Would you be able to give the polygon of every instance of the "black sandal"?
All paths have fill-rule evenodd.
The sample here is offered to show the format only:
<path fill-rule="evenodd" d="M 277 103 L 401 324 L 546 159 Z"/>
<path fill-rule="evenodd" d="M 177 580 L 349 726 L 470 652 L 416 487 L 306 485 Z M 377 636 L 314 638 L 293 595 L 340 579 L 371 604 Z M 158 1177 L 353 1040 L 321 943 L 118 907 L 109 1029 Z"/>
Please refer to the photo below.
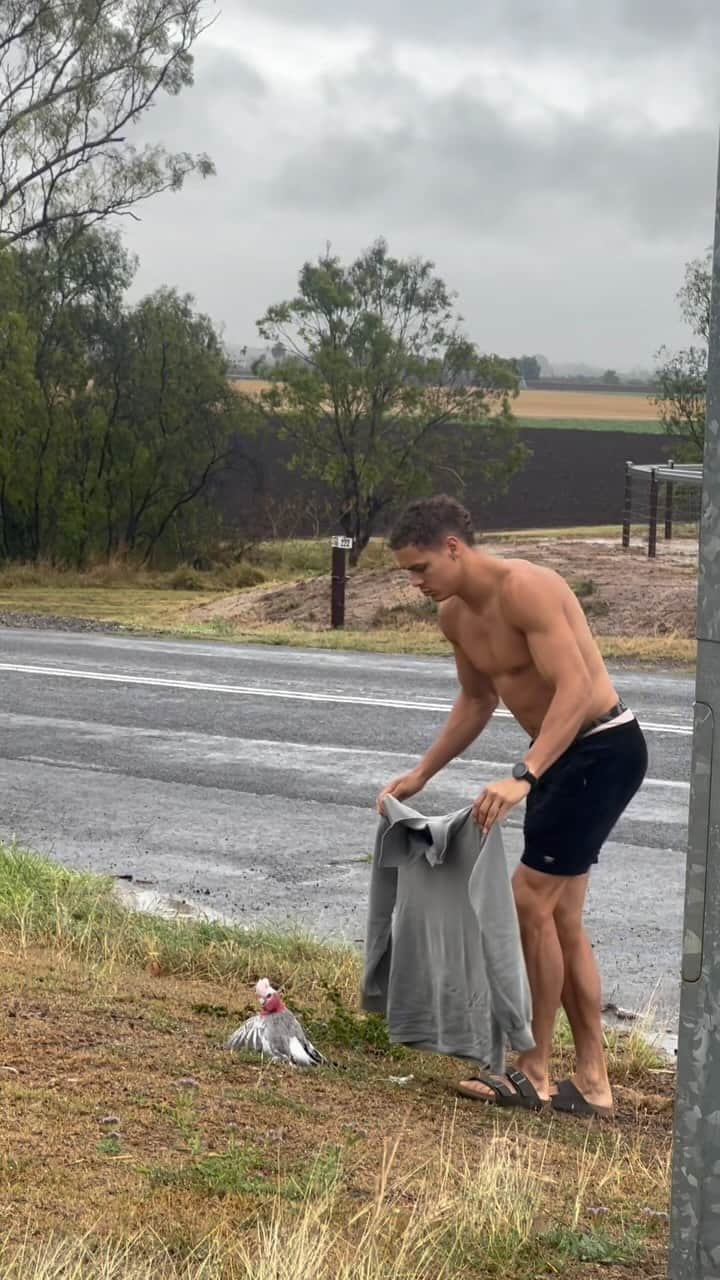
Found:
<path fill-rule="evenodd" d="M 461 1095 L 482 1103 L 507 1108 L 513 1107 L 535 1111 L 540 1111 L 549 1104 L 540 1097 L 535 1088 L 522 1071 L 510 1071 L 502 1078 L 495 1079 L 489 1076 L 481 1075 L 467 1078 L 471 1081 L 476 1081 L 485 1085 L 493 1091 L 494 1098 L 486 1098 L 477 1092 L 461 1084 L 456 1087 Z M 509 1088 L 505 1081 L 509 1081 L 516 1088 Z"/>
<path fill-rule="evenodd" d="M 559 1112 L 572 1114 L 584 1117 L 591 1117 L 614 1118 L 615 1111 L 613 1106 L 599 1106 L 588 1101 L 570 1078 L 558 1081 L 557 1092 L 550 1099 L 553 1110 Z"/>

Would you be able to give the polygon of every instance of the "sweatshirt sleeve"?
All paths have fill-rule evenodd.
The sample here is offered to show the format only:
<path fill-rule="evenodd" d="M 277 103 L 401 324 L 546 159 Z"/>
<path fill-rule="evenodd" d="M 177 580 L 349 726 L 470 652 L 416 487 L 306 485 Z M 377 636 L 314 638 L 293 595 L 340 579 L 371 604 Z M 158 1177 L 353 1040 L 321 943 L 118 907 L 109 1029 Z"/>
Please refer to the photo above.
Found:
<path fill-rule="evenodd" d="M 513 1049 L 520 1052 L 532 1049 L 534 1044 L 531 1027 L 532 1005 L 517 916 L 500 830 L 494 826 L 480 852 L 468 886 L 472 905 L 479 919 L 483 953 L 490 991 L 493 1016 L 493 1070 L 504 1071 L 504 1036 L 508 1038 Z"/>
<path fill-rule="evenodd" d="M 381 816 L 377 830 L 371 870 L 365 944 L 364 973 L 361 988 L 361 1008 L 366 1011 L 386 1015 L 390 968 L 392 955 L 392 917 L 396 899 L 397 881 L 397 869 L 393 867 L 381 867 L 379 857 L 382 838 L 389 825 L 388 820 Z"/>

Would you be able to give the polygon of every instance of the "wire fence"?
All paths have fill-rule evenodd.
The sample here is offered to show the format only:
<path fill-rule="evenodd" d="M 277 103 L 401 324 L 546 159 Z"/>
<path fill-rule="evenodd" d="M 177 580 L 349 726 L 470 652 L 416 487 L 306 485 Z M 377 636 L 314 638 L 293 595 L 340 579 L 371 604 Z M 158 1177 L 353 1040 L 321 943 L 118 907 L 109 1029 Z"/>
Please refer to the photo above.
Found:
<path fill-rule="evenodd" d="M 661 464 L 635 464 L 630 461 L 626 462 L 622 533 L 622 546 L 625 551 L 641 551 L 654 559 L 662 549 L 671 550 L 674 538 L 698 540 L 702 498 L 703 474 L 702 464 L 675 463 L 671 461 Z"/>

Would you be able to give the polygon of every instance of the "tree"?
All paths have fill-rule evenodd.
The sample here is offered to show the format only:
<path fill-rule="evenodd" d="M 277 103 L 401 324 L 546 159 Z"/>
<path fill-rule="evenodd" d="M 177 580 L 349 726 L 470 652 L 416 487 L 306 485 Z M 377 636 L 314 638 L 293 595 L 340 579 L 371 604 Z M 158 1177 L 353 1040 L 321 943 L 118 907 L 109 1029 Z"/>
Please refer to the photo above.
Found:
<path fill-rule="evenodd" d="M 540 363 L 536 356 L 522 355 L 516 363 L 521 377 L 527 380 L 538 380 L 542 377 L 542 372 Z"/>
<path fill-rule="evenodd" d="M 30 511 L 31 493 L 28 481 L 32 463 L 29 428 L 42 410 L 40 391 L 35 376 L 35 339 L 23 305 L 21 277 L 15 255 L 0 251 L 0 555 L 8 559 L 21 549 Z"/>
<path fill-rule="evenodd" d="M 609 386 L 618 386 L 620 383 L 620 378 L 616 371 L 612 369 L 607 369 L 602 376 L 602 382 Z"/>
<path fill-rule="evenodd" d="M 129 553 L 146 561 L 162 551 L 169 560 L 193 551 L 193 538 L 208 535 L 209 512 L 200 509 L 212 478 L 229 461 L 232 439 L 248 417 L 247 401 L 231 390 L 220 340 L 207 317 L 194 313 L 191 300 L 164 289 L 128 310 L 122 299 L 135 267 L 116 234 L 95 227 L 60 244 L 50 237 L 33 246 L 0 250 L 0 553 L 9 558 L 45 558 L 82 565 L 92 556 Z"/>
<path fill-rule="evenodd" d="M 207 155 L 169 154 L 160 146 L 147 145 L 140 151 L 128 141 L 128 133 L 162 90 L 174 95 L 193 82 L 191 48 L 208 23 L 203 23 L 204 0 L 4 0 L 0 9 L 0 237 L 7 244 L 74 224 L 88 225 L 114 214 L 132 214 L 133 205 L 159 192 L 181 187 L 185 177 L 195 170 L 205 177 L 214 171 Z"/>
<path fill-rule="evenodd" d="M 137 554 L 147 563 L 191 504 L 205 493 L 213 476 L 230 459 L 234 434 L 245 425 L 250 411 L 246 398 L 235 394 L 228 382 L 225 357 L 220 340 L 208 317 L 194 312 L 191 298 L 164 287 L 138 304 L 111 335 L 104 358 L 98 364 L 93 394 L 103 413 L 104 437 L 97 473 L 105 491 L 106 553 L 119 550 Z"/>
<path fill-rule="evenodd" d="M 35 335 L 34 362 L 39 399 L 38 409 L 26 428 L 26 447 L 30 461 L 26 481 L 30 488 L 30 512 L 21 553 L 36 559 L 43 551 L 82 564 L 96 521 L 97 484 L 94 476 L 103 428 L 94 382 L 98 354 L 121 322 L 123 295 L 134 275 L 135 261 L 124 249 L 117 233 L 93 229 L 62 241 L 50 236 L 29 247 L 25 244 L 15 257 L 23 279 L 26 312 Z"/>
<path fill-rule="evenodd" d="M 712 279 L 712 250 L 708 249 L 703 258 L 693 260 L 686 265 L 684 284 L 677 295 L 683 316 L 694 333 L 706 343 L 709 341 Z"/>
<path fill-rule="evenodd" d="M 355 540 L 350 562 L 356 563 L 384 511 L 407 496 L 431 492 L 433 473 L 442 468 L 443 487 L 463 488 L 463 473 L 471 459 L 476 473 L 500 488 L 526 456 L 517 441 L 509 400 L 517 393 L 518 374 L 512 363 L 495 356 L 481 356 L 460 332 L 454 310 L 454 299 L 430 262 L 417 259 L 393 259 L 382 238 L 347 267 L 328 250 L 314 263 L 306 262 L 299 275 L 299 292 L 294 299 L 270 307 L 257 325 L 264 339 L 283 343 L 291 356 L 268 372 L 273 385 L 259 399 L 261 413 L 294 445 L 290 466 L 327 484 L 337 496 L 336 520 L 343 532 Z"/>
<path fill-rule="evenodd" d="M 706 412 L 706 396 L 712 277 L 712 255 L 709 249 L 704 258 L 693 260 L 686 265 L 684 283 L 678 294 L 682 314 L 701 344 L 673 353 L 663 346 L 655 355 L 660 362 L 655 372 L 659 392 L 651 400 L 658 406 L 662 423 L 667 434 L 680 439 L 674 450 L 678 459 L 697 461 L 703 458 Z"/>

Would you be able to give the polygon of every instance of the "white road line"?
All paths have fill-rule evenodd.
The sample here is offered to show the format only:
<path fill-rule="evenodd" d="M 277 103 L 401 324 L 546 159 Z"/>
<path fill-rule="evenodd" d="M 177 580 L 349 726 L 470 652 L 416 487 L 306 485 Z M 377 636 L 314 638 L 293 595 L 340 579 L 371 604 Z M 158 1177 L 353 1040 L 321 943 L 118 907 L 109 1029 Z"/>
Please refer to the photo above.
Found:
<path fill-rule="evenodd" d="M 0 663 L 0 670 L 18 673 L 153 687 L 304 701 L 408 710 L 449 712 L 453 703 L 446 703 L 373 698 L 351 695 L 331 694 L 305 691 L 273 689 L 261 687 L 178 680 L 123 674 L 8 663 Z M 647 722 L 642 722 L 643 731 L 689 736 L 694 732 L 692 726 Z M 493 713 L 499 718 L 510 718 L 512 713 L 502 708 Z"/>
<path fill-rule="evenodd" d="M 252 740 L 243 740 L 243 745 L 256 751 L 263 747 L 273 747 L 286 753 L 288 749 L 300 748 L 302 753 L 323 752 L 335 756 L 339 755 L 389 757 L 410 761 L 418 757 L 397 752 L 301 743 Z M 0 758 L 16 762 L 102 773 L 111 771 L 121 773 L 120 769 L 109 770 L 105 766 L 80 759 L 62 758 L 33 754 L 21 755 Z M 503 776 L 510 771 L 514 762 L 491 761 L 476 759 L 457 758 L 448 764 L 443 771 L 443 778 L 459 765 L 470 766 L 477 772 L 486 772 Z M 690 785 L 688 781 L 645 778 L 642 785 L 644 789 L 651 787 L 689 792 Z M 294 768 L 308 767 L 306 762 L 300 762 Z M 435 785 L 442 785 L 443 779 L 439 776 Z M 284 762 L 287 768 L 287 756 Z"/>

